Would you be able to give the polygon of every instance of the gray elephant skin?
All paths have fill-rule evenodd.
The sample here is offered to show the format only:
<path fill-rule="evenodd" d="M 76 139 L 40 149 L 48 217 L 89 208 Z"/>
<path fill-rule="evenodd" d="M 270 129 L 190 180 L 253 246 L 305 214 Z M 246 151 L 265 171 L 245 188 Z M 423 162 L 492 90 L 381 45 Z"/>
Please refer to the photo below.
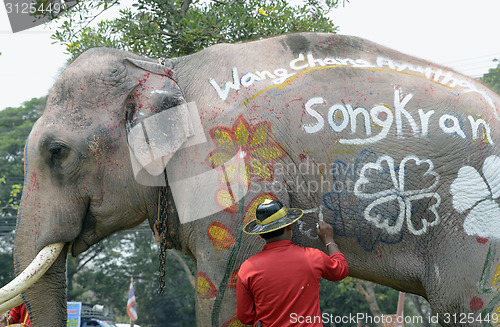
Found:
<path fill-rule="evenodd" d="M 22 271 L 45 245 L 64 241 L 66 247 L 50 269 L 24 295 L 35 327 L 66 326 L 65 261 L 67 251 L 76 256 L 112 233 L 136 226 L 147 219 L 152 227 L 158 216 L 160 190 L 168 183 L 168 244 L 194 259 L 197 279 L 196 304 L 198 326 L 235 326 L 235 280 L 240 264 L 263 247 L 263 240 L 241 233 L 242 226 L 253 218 L 255 207 L 266 198 L 278 198 L 289 207 L 300 207 L 307 212 L 294 229 L 294 243 L 326 250 L 314 231 L 319 218 L 333 225 L 339 247 L 348 260 L 351 275 L 425 297 L 431 303 L 434 318 L 444 325 L 496 325 L 496 316 L 500 309 L 500 273 L 498 240 L 500 236 L 500 97 L 478 82 L 450 70 L 355 37 L 311 33 L 281 36 L 248 43 L 214 46 L 193 55 L 160 62 L 113 49 L 92 49 L 82 54 L 61 75 L 52 88 L 45 111 L 32 130 L 26 145 L 24 187 L 18 221 L 14 258 L 17 272 Z"/>

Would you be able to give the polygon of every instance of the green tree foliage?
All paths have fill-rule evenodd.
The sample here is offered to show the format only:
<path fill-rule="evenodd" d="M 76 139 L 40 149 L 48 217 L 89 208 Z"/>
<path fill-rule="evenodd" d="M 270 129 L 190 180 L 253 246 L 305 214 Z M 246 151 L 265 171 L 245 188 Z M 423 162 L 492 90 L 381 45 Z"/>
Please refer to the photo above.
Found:
<path fill-rule="evenodd" d="M 9 234 L 4 234 L 0 239 L 0 286 L 4 286 L 9 282 L 15 277 L 14 271 L 13 252 L 13 248 L 12 244 L 13 244 L 14 235 L 11 233 Z"/>
<path fill-rule="evenodd" d="M 68 298 L 73 301 L 104 304 L 111 308 L 116 321 L 128 321 L 126 314 L 126 305 L 131 275 L 134 279 L 134 291 L 137 302 L 138 319 L 136 323 L 144 327 L 163 326 L 173 326 L 184 327 L 196 325 L 195 320 L 194 301 L 195 293 L 187 275 L 180 262 L 171 254 L 167 255 L 165 283 L 165 294 L 161 297 L 157 292 L 159 287 L 158 280 L 159 276 L 158 267 L 158 247 L 154 241 L 148 226 L 142 225 L 133 230 L 117 233 L 89 249 L 95 254 L 87 258 L 91 260 L 74 274 L 72 289 L 68 291 Z M 184 256 L 184 260 L 194 271 L 192 261 Z M 69 265 L 74 265 L 76 261 L 73 257 Z M 74 268 L 68 267 L 68 272 Z"/>
<path fill-rule="evenodd" d="M 372 316 L 368 303 L 363 296 L 357 289 L 358 280 L 349 277 L 342 281 L 335 283 L 322 279 L 320 283 L 320 300 L 322 313 L 328 315 L 328 317 L 345 317 L 356 316 L 358 313 L 361 314 Z M 395 314 L 396 312 L 399 293 L 395 290 L 381 285 L 375 285 L 377 301 L 380 309 L 383 314 Z M 353 326 L 353 323 L 345 323 L 339 322 L 335 326 Z M 404 311 L 408 314 L 411 312 L 409 308 Z"/>
<path fill-rule="evenodd" d="M 103 0 L 98 2 L 85 0 L 80 2 L 66 13 L 66 19 L 60 20 L 60 26 L 52 37 L 57 41 L 66 45 L 67 50 L 73 58 L 89 48 L 100 46 L 106 46 L 123 49 L 155 58 L 163 58 L 187 55 L 218 43 L 232 43 L 258 39 L 269 36 L 293 32 L 317 31 L 334 33 L 336 28 L 327 15 L 330 9 L 338 5 L 340 0 L 308 0 L 302 5 L 292 6 L 285 0 L 214 0 L 210 1 L 184 0 L 163 1 L 159 0 L 138 0 L 132 4 L 133 8 L 126 8 L 121 10 L 118 18 L 101 21 L 91 28 L 88 21 L 94 20 L 99 13 L 111 7 L 119 5 L 119 1 Z"/>
<path fill-rule="evenodd" d="M 46 97 L 34 98 L 32 100 L 24 102 L 20 107 L 16 108 L 10 107 L 0 111 L 0 234 L 12 231 L 15 225 L 15 218 L 19 205 L 22 188 L 24 169 L 23 165 L 24 147 L 30 131 L 34 123 L 40 116 L 45 106 L 46 101 Z"/>
<path fill-rule="evenodd" d="M 15 277 L 13 268 L 13 264 L 12 253 L 0 253 L 0 284 L 1 286 L 5 285 L 9 282 Z"/>
<path fill-rule="evenodd" d="M 485 83 L 496 92 L 500 95 L 500 61 L 496 68 L 489 69 L 488 73 L 484 74 L 480 79 L 481 81 Z M 493 61 L 498 62 L 498 58 Z"/>

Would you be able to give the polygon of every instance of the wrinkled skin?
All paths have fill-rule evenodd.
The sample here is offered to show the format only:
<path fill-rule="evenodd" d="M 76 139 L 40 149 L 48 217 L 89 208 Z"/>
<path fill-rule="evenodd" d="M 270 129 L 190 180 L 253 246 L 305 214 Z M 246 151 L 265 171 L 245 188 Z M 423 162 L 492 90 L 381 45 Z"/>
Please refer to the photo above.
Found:
<path fill-rule="evenodd" d="M 171 187 L 175 181 L 182 185 L 169 195 L 169 242 L 195 260 L 198 286 L 196 298 L 198 326 L 220 326 L 235 320 L 234 272 L 242 262 L 262 248 L 263 240 L 240 233 L 243 224 L 253 218 L 249 208 L 265 196 L 279 198 L 288 206 L 310 210 L 294 228 L 294 242 L 324 250 L 313 229 L 320 213 L 326 222 L 333 224 L 340 249 L 347 257 L 351 275 L 426 297 L 443 325 L 460 325 L 446 314 L 471 313 L 476 316 L 494 312 L 499 307 L 497 258 L 499 233 L 497 185 L 500 104 L 498 96 L 473 80 L 442 68 L 357 38 L 319 34 L 298 34 L 242 44 L 215 46 L 190 56 L 168 61 L 164 67 L 151 61 L 151 68 L 132 63 L 127 59 L 141 59 L 132 54 L 109 49 L 94 49 L 83 54 L 63 72 L 51 91 L 45 112 L 34 127 L 27 143 L 25 182 L 15 248 L 16 270 L 23 269 L 44 245 L 65 241 L 74 256 L 112 233 L 138 225 L 147 218 L 152 226 L 157 218 L 159 186 L 146 186 L 134 175 L 132 163 L 136 159 L 129 149 L 127 126 L 142 109 L 150 116 L 184 103 L 195 104 L 205 139 L 188 146 L 173 145 L 166 172 Z M 48 273 L 25 294 L 34 327 L 65 326 L 65 257 L 63 253 Z M 186 178 L 210 171 L 217 172 L 211 183 L 182 184 Z M 236 154 L 246 166 L 235 174 L 227 160 Z M 244 196 L 233 201 L 225 191 L 226 181 L 241 187 L 231 190 Z M 189 206 L 190 215 L 178 200 L 202 190 Z M 161 100 L 154 99 L 152 90 L 163 91 Z M 178 133 L 170 133 L 166 128 L 167 139 L 178 139 Z M 220 208 L 216 213 L 207 209 L 215 204 Z"/>

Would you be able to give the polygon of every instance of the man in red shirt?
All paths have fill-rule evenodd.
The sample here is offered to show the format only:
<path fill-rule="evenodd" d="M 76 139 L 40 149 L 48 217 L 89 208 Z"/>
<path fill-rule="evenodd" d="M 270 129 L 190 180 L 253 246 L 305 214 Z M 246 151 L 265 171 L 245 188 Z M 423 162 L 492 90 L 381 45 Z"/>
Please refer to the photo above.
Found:
<path fill-rule="evenodd" d="M 348 274 L 348 267 L 345 257 L 339 250 L 333 239 L 333 227 L 323 222 L 319 222 L 317 229 L 318 235 L 326 247 L 328 254 L 316 249 L 297 246 L 292 243 L 292 224 L 303 215 L 302 209 L 288 209 L 280 202 L 276 200 L 266 200 L 256 209 L 256 219 L 244 226 L 244 233 L 258 235 L 266 239 L 266 244 L 261 252 L 253 256 L 244 262 L 239 269 L 236 287 L 237 303 L 237 317 L 242 323 L 256 326 L 259 321 L 265 327 L 308 326 L 323 326 L 319 303 L 319 282 L 322 277 L 333 282 L 344 279 Z"/>
<path fill-rule="evenodd" d="M 19 326 L 29 326 L 31 327 L 31 323 L 29 315 L 25 304 L 24 303 L 10 310 L 8 317 L 8 320 L 9 324 L 22 324 Z"/>

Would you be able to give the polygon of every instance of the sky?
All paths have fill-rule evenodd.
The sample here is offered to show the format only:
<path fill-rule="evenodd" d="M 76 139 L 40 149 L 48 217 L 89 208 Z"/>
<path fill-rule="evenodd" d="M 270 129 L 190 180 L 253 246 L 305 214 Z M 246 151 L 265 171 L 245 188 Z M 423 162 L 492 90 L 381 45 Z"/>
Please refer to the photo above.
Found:
<path fill-rule="evenodd" d="M 351 0 L 344 6 L 333 10 L 330 16 L 335 24 L 339 26 L 339 33 L 362 37 L 405 53 L 453 68 L 465 74 L 475 77 L 480 76 L 497 65 L 491 61 L 500 57 L 500 43 L 497 36 L 500 29 L 500 0 Z M 5 7 L 0 4 L 0 89 L 0 110 L 10 106 L 15 107 L 32 98 L 46 95 L 63 67 L 68 57 L 63 46 L 54 44 L 50 37 L 52 32 L 48 27 L 40 26 L 17 33 L 12 33 Z"/>

